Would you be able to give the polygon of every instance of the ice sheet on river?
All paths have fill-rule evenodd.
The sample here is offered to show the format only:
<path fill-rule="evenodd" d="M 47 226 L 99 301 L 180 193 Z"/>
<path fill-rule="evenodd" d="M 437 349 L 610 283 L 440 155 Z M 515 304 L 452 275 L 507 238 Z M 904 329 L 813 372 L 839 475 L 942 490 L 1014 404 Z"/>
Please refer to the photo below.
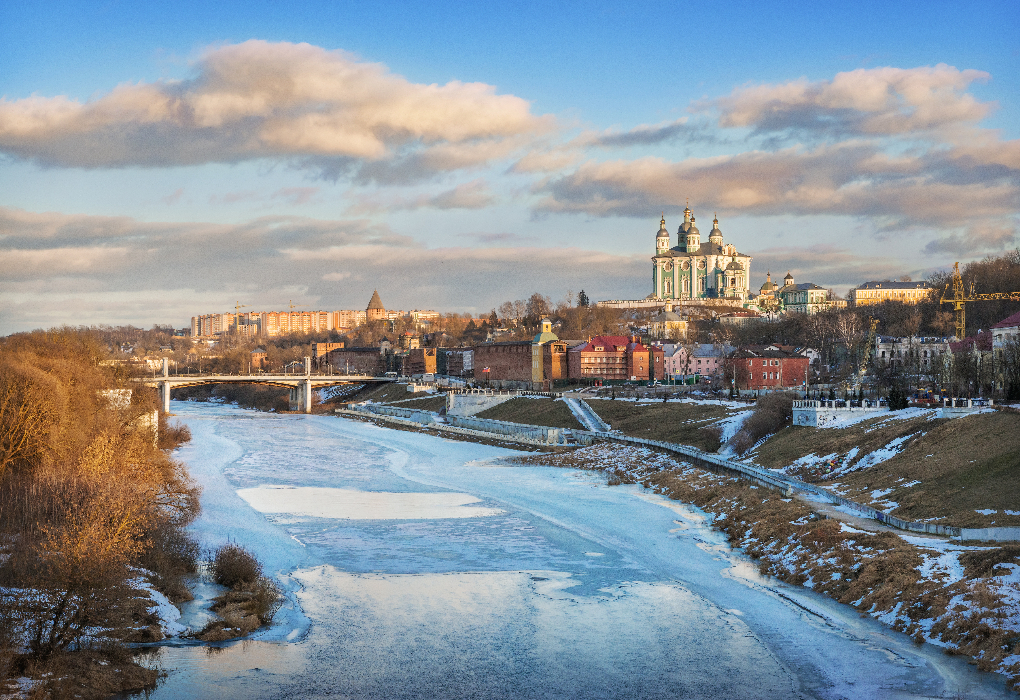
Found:
<path fill-rule="evenodd" d="M 264 485 L 256 488 L 242 489 L 237 492 L 248 504 L 261 513 L 282 513 L 322 518 L 362 520 L 388 520 L 485 517 L 505 513 L 500 508 L 466 507 L 482 500 L 468 494 L 448 492 L 434 493 L 406 493 L 370 492 L 337 488 Z"/>
<path fill-rule="evenodd" d="M 296 638 L 291 616 L 259 641 L 233 645 L 212 656 L 201 649 L 164 649 L 160 662 L 170 675 L 151 698 L 282 697 L 429 698 L 665 698 L 734 697 L 833 698 L 1012 697 L 1001 680 L 897 633 L 817 594 L 759 576 L 753 563 L 708 526 L 703 512 L 632 486 L 606 487 L 604 477 L 591 472 L 493 464 L 506 450 L 322 416 L 274 416 L 224 407 L 174 404 L 195 438 L 180 454 L 203 487 L 203 514 L 194 527 L 206 546 L 233 539 L 263 555 L 269 572 L 279 572 L 309 623 Z M 499 509 L 501 515 L 410 520 L 346 519 L 256 511 L 238 493 L 271 485 L 399 494 L 446 494 L 455 509 Z"/>

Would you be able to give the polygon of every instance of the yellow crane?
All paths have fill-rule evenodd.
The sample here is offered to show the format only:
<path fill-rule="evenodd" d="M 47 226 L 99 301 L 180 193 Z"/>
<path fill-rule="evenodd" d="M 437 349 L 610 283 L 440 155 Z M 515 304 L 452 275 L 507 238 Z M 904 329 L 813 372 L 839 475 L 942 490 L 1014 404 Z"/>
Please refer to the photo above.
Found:
<path fill-rule="evenodd" d="M 235 304 L 234 328 L 234 332 L 238 334 L 240 325 L 239 308 L 248 308 L 250 305 L 243 305 L 237 300 Z"/>
<path fill-rule="evenodd" d="M 965 326 L 965 304 L 968 302 L 988 300 L 1007 300 L 1020 301 L 1020 292 L 1009 292 L 978 294 L 974 293 L 973 281 L 968 294 L 965 290 L 962 277 L 959 271 L 959 265 L 957 261 L 954 265 L 954 271 L 952 281 L 948 284 L 940 299 L 940 304 L 952 304 L 955 312 L 955 334 L 958 340 L 962 340 L 966 337 Z M 952 286 L 952 296 L 946 298 Z"/>

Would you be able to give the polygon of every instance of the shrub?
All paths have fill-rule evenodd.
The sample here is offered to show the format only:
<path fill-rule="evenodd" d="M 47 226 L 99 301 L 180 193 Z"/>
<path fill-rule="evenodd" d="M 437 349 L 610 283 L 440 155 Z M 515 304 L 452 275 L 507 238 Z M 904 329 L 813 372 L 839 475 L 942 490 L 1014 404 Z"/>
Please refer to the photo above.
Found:
<path fill-rule="evenodd" d="M 757 441 L 766 436 L 775 433 L 791 422 L 794 395 L 787 393 L 772 393 L 758 399 L 752 413 L 743 423 L 742 427 L 729 443 L 738 454 L 743 454 L 750 449 Z"/>
<path fill-rule="evenodd" d="M 271 578 L 261 577 L 255 584 L 252 591 L 252 611 L 262 624 L 269 624 L 282 604 L 282 592 L 279 587 Z"/>
<path fill-rule="evenodd" d="M 239 545 L 233 543 L 229 543 L 217 549 L 212 566 L 213 581 L 218 584 L 233 588 L 238 588 L 248 584 L 253 584 L 262 577 L 262 566 L 255 556 Z"/>

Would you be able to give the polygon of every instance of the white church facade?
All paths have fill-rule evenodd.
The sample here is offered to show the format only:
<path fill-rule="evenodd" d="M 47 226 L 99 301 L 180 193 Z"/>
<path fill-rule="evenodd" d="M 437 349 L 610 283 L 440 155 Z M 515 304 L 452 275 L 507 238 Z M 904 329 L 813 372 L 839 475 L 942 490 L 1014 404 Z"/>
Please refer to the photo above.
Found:
<path fill-rule="evenodd" d="M 733 245 L 725 243 L 716 217 L 707 241 L 703 243 L 690 208 L 684 208 L 684 220 L 677 232 L 678 244 L 671 247 L 671 239 L 663 216 L 656 239 L 656 253 L 652 260 L 652 293 L 649 298 L 693 303 L 724 299 L 735 305 L 743 305 L 752 298 L 750 291 L 750 272 L 751 256 L 739 253 Z"/>

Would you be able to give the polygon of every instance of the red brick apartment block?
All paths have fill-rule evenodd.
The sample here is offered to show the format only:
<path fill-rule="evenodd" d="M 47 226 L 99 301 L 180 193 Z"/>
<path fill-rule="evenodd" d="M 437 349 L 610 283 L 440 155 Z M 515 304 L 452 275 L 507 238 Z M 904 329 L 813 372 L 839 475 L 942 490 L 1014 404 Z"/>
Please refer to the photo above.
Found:
<path fill-rule="evenodd" d="M 770 390 L 780 388 L 798 387 L 805 384 L 810 361 L 807 356 L 773 346 L 747 346 L 738 349 L 726 360 L 727 374 L 734 379 L 736 388 L 742 390 Z"/>
<path fill-rule="evenodd" d="M 637 380 L 663 379 L 664 375 L 664 357 L 662 348 L 658 346 L 649 347 L 642 344 L 637 336 L 595 336 L 587 342 L 568 351 L 568 370 L 570 379 Z"/>

